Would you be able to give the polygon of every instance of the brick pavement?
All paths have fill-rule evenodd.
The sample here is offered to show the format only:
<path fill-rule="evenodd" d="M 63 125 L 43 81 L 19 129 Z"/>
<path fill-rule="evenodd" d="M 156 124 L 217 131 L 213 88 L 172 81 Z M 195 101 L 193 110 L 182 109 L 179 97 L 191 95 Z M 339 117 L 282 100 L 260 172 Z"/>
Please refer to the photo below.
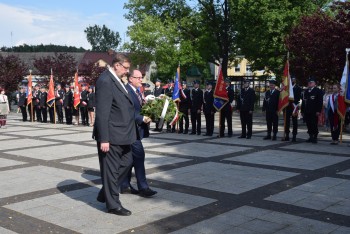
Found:
<path fill-rule="evenodd" d="M 121 194 L 122 204 L 133 212 L 132 216 L 124 217 L 107 214 L 104 205 L 96 201 L 96 196 L 100 186 L 99 168 L 95 143 L 91 138 L 91 128 L 87 127 L 21 122 L 18 114 L 10 114 L 7 129 L 0 129 L 0 233 L 197 233 L 350 233 L 350 147 L 346 147 L 350 140 L 349 135 L 344 135 L 345 144 L 334 146 L 329 145 L 330 133 L 321 131 L 319 144 L 313 145 L 302 142 L 306 139 L 305 127 L 301 127 L 297 144 L 274 141 L 262 141 L 265 129 L 262 118 L 258 118 L 254 124 L 255 131 L 251 140 L 236 139 L 240 132 L 238 116 L 234 116 L 234 137 L 218 139 L 214 137 L 193 136 L 180 134 L 160 133 L 152 133 L 150 138 L 143 140 L 146 151 L 146 162 L 147 176 L 152 188 L 159 192 L 155 197 L 147 199 L 128 194 Z"/>

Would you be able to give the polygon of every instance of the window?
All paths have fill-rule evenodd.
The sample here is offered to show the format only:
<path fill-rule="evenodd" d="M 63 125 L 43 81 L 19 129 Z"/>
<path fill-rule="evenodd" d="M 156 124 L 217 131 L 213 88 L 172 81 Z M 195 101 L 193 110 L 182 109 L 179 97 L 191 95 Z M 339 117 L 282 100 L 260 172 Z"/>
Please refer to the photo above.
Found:
<path fill-rule="evenodd" d="M 236 67 L 235 65 L 235 72 L 240 72 L 241 71 L 240 66 L 240 65 L 239 63 Z"/>

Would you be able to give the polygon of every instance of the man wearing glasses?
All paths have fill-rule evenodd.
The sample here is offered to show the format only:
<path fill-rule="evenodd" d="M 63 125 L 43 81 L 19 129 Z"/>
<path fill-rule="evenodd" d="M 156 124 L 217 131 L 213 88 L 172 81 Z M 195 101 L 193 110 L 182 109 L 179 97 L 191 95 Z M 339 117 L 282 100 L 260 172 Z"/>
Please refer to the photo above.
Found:
<path fill-rule="evenodd" d="M 128 74 L 130 66 L 130 60 L 126 55 L 118 54 L 113 59 L 112 66 L 99 77 L 96 84 L 96 118 L 94 127 L 93 136 L 97 143 L 102 181 L 102 187 L 98 195 L 97 200 L 101 202 L 105 202 L 109 213 L 125 216 L 131 215 L 131 211 L 124 208 L 119 200 L 120 186 L 126 176 L 132 165 L 132 153 L 131 146 L 136 140 L 136 128 L 134 118 L 135 112 L 132 99 L 121 80 L 122 77 Z"/>

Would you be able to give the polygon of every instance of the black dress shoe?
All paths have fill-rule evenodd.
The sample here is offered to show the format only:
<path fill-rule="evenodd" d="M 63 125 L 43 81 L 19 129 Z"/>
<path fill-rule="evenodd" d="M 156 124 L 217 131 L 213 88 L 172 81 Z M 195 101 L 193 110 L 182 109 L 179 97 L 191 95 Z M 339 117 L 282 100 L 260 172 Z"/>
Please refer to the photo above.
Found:
<path fill-rule="evenodd" d="M 242 135 L 237 138 L 246 138 L 246 136 Z"/>
<path fill-rule="evenodd" d="M 188 130 L 186 130 L 182 133 L 184 134 L 188 134 Z"/>
<path fill-rule="evenodd" d="M 224 135 L 217 135 L 217 138 L 224 138 Z"/>
<path fill-rule="evenodd" d="M 121 194 L 139 194 L 139 191 L 134 188 L 131 186 L 121 189 Z"/>
<path fill-rule="evenodd" d="M 197 135 L 201 135 L 200 131 L 199 133 L 198 131 Z"/>
<path fill-rule="evenodd" d="M 158 193 L 156 192 L 158 191 L 155 191 L 149 188 L 145 189 L 139 190 L 139 195 L 143 197 L 150 197 Z"/>
<path fill-rule="evenodd" d="M 196 135 L 196 133 L 194 132 L 192 132 L 188 135 Z"/>
<path fill-rule="evenodd" d="M 272 136 L 268 135 L 264 137 L 263 140 L 268 140 L 272 138 L 270 137 Z"/>
<path fill-rule="evenodd" d="M 232 136 L 232 134 L 230 134 L 226 137 L 231 138 Z"/>
<path fill-rule="evenodd" d="M 121 208 L 111 209 L 107 212 L 109 213 L 122 216 L 130 216 L 132 214 L 131 211 L 128 210 L 123 207 L 119 207 Z"/>
<path fill-rule="evenodd" d="M 246 139 L 251 139 L 251 136 L 247 136 Z"/>

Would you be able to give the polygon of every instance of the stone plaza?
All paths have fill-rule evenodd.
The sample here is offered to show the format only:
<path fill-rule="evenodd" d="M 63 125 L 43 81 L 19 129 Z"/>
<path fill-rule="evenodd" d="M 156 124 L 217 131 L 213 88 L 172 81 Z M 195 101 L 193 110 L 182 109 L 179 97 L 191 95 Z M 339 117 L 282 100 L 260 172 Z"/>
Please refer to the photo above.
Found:
<path fill-rule="evenodd" d="M 320 131 L 320 139 L 318 144 L 305 143 L 307 136 L 305 126 L 301 126 L 296 143 L 281 142 L 282 128 L 281 124 L 277 141 L 263 141 L 266 129 L 262 115 L 254 118 L 253 136 L 251 140 L 237 138 L 240 134 L 239 117 L 235 114 L 233 118 L 234 134 L 232 138 L 217 138 L 218 126 L 213 137 L 167 133 L 151 132 L 151 137 L 143 140 L 146 153 L 146 173 L 150 186 L 159 193 L 150 199 L 130 194 L 121 194 L 120 198 L 124 207 L 132 211 L 132 216 L 122 217 L 106 213 L 105 205 L 96 201 L 97 194 L 101 186 L 96 144 L 92 137 L 92 128 L 88 127 L 20 121 L 20 114 L 10 113 L 7 128 L 0 128 L 0 233 L 159 233 L 192 233 L 196 234 L 207 233 L 315 233 L 350 234 L 350 141 L 348 132 L 343 135 L 343 143 L 337 146 L 330 145 L 330 132 Z M 201 132 L 205 133 L 204 117 Z"/>

